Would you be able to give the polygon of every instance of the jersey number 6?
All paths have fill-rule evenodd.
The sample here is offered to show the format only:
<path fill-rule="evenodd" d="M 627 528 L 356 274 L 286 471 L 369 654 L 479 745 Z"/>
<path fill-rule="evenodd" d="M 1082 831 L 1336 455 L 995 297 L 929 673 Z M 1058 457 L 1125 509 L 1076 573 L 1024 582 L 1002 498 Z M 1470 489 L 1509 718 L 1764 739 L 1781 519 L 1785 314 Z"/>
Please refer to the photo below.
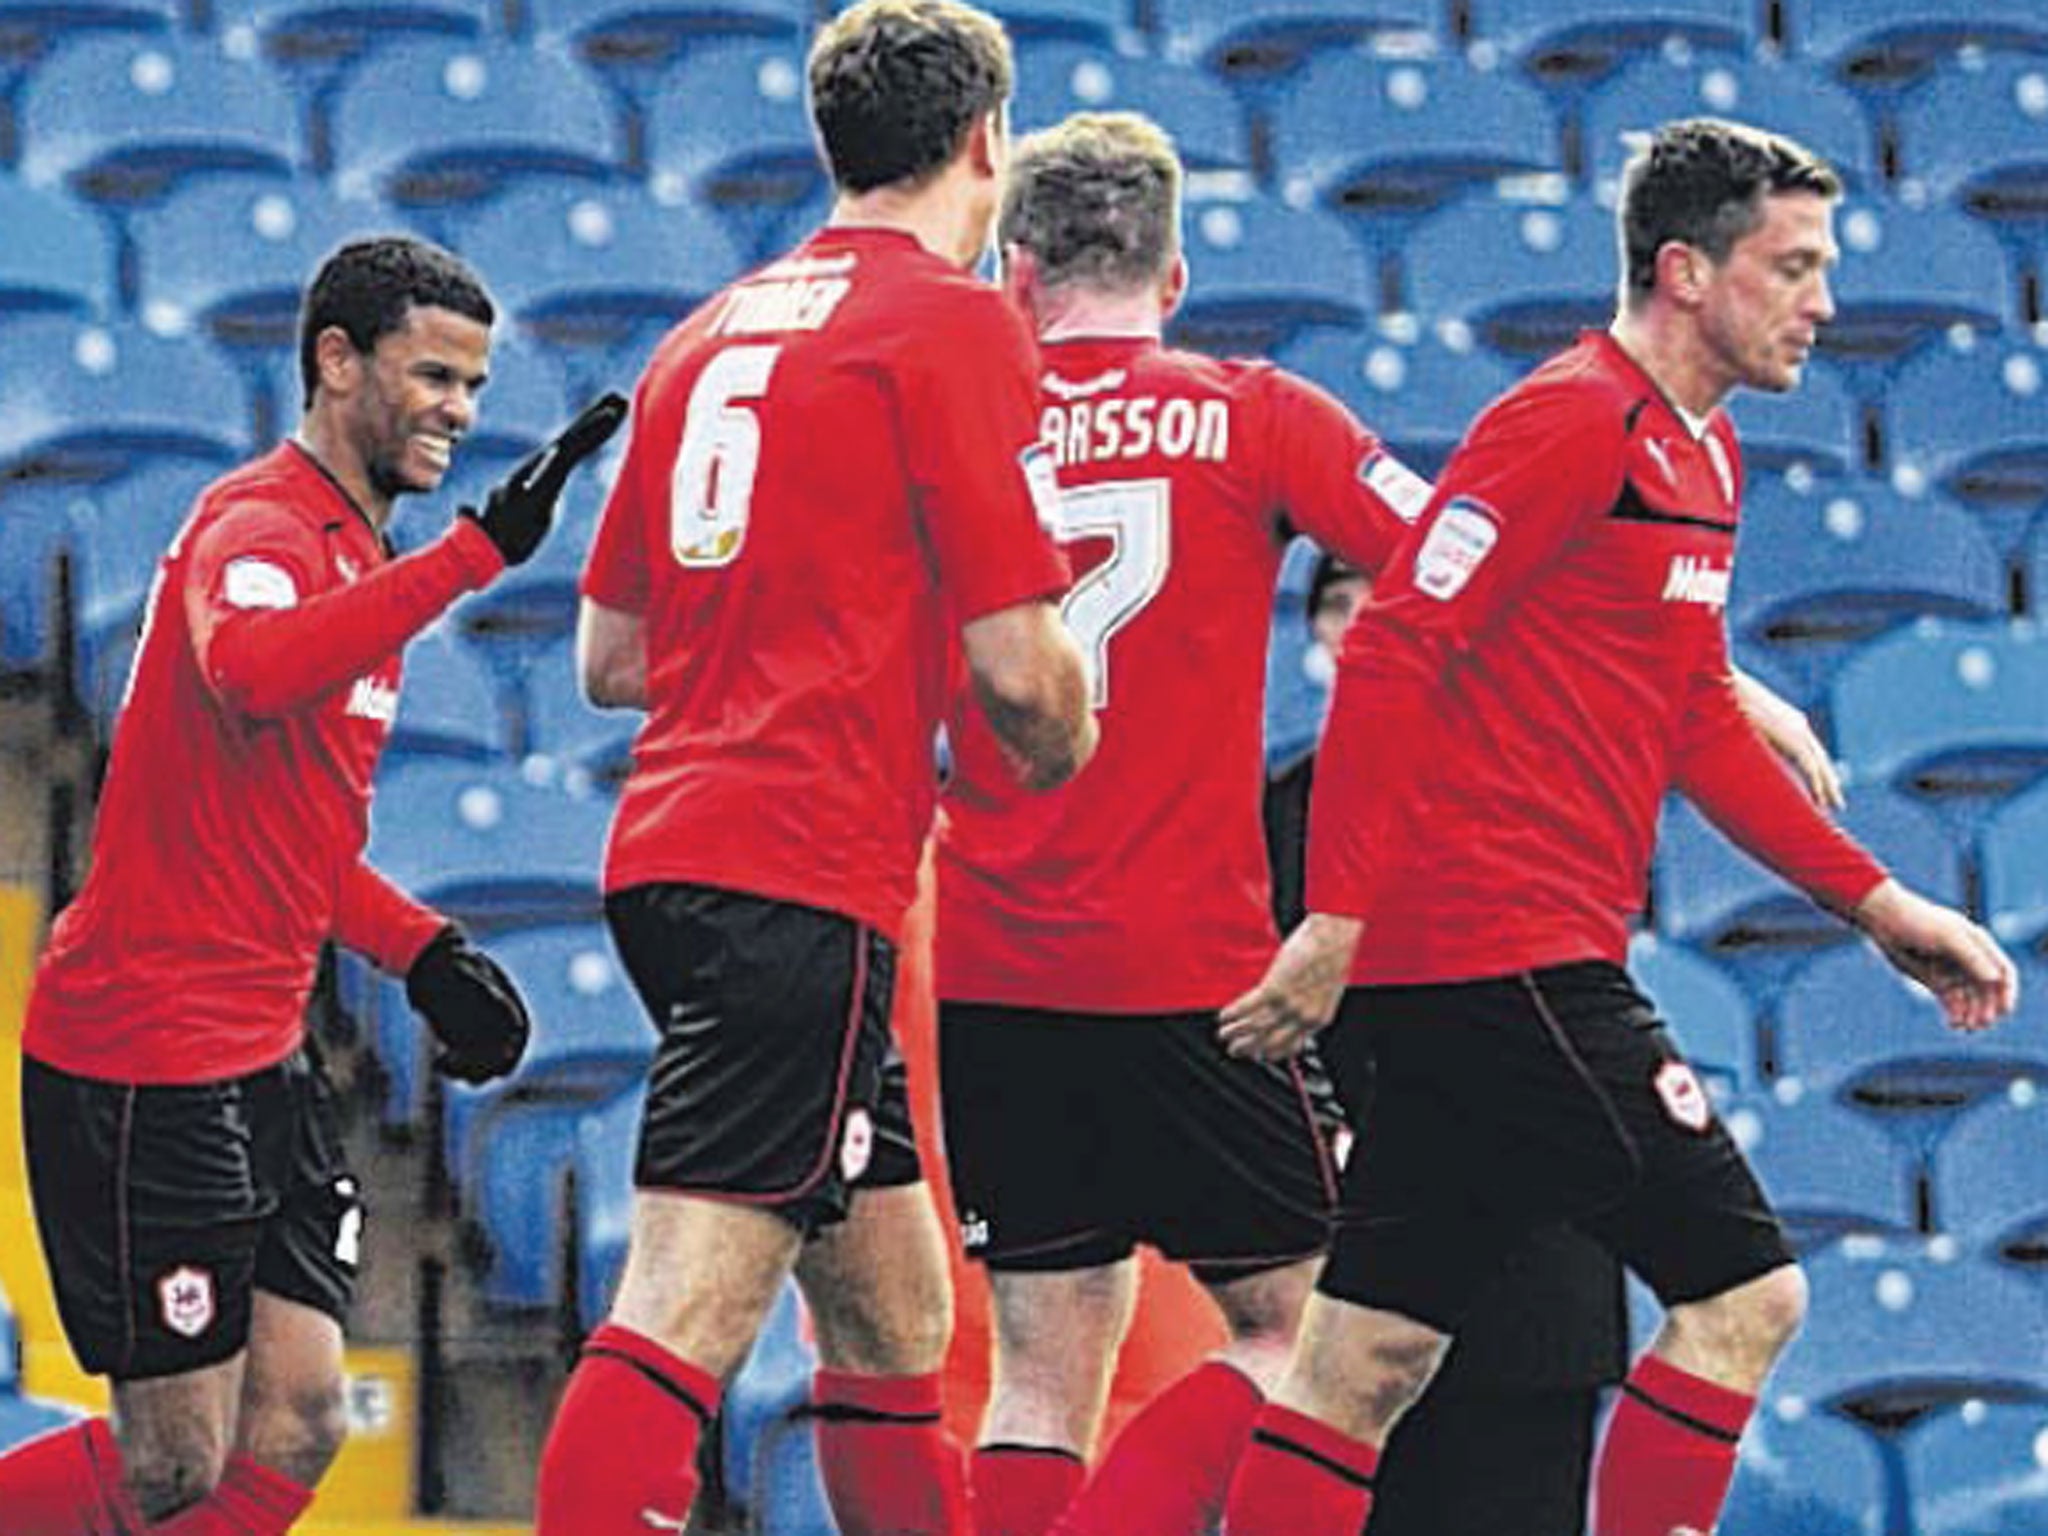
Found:
<path fill-rule="evenodd" d="M 687 568 L 712 568 L 731 564 L 744 545 L 760 449 L 761 423 L 749 404 L 765 395 L 781 349 L 777 346 L 740 346 L 717 353 L 699 375 L 690 395 L 682 438 L 671 479 L 671 550 L 678 563 Z"/>

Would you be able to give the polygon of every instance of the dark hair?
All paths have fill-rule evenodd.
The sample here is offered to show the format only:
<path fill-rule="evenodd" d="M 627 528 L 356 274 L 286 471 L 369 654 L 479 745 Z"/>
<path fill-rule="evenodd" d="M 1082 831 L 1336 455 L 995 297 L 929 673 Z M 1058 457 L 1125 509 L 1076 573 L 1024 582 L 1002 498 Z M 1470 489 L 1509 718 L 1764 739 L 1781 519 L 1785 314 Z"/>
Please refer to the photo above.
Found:
<path fill-rule="evenodd" d="M 986 14 L 952 0 L 864 0 L 824 25 L 807 60 L 811 115 L 828 168 L 839 188 L 854 192 L 926 180 L 952 160 L 973 122 L 1007 102 L 1014 79 L 1010 47 L 1001 25 Z"/>
<path fill-rule="evenodd" d="M 1331 588 L 1342 582 L 1363 579 L 1363 573 L 1341 557 L 1328 551 L 1319 553 L 1313 567 L 1305 598 L 1305 614 L 1311 625 L 1315 622 Z"/>
<path fill-rule="evenodd" d="M 1717 262 L 1762 222 L 1766 195 L 1803 192 L 1831 199 L 1841 195 L 1841 179 L 1822 159 L 1790 139 L 1745 125 L 1709 117 L 1666 123 L 1624 169 L 1619 220 L 1628 302 L 1637 302 L 1655 289 L 1657 254 L 1667 242 L 1676 241 L 1696 247 Z"/>
<path fill-rule="evenodd" d="M 444 308 L 490 327 L 496 312 L 481 279 L 464 261 L 438 246 L 407 236 L 381 236 L 345 242 L 325 259 L 305 294 L 300 316 L 299 357 L 304 406 L 311 406 L 318 375 L 316 340 L 329 327 L 341 327 L 359 353 L 369 354 L 382 337 L 403 328 L 412 306 Z"/>
<path fill-rule="evenodd" d="M 1134 112 L 1076 113 L 1052 128 L 1023 139 L 1012 154 L 999 226 L 1001 243 L 1032 251 L 1049 288 L 1075 282 L 1111 291 L 1130 291 L 1162 280 L 1177 259 L 1181 168 L 1172 140 L 1156 123 Z"/>

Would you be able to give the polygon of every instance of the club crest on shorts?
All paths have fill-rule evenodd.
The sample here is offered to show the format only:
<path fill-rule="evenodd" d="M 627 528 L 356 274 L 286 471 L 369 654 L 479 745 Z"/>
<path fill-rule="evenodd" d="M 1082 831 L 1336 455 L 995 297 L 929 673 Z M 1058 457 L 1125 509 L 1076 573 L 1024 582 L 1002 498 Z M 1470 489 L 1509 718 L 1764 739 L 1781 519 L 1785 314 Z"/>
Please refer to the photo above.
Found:
<path fill-rule="evenodd" d="M 213 1276 L 207 1271 L 190 1265 L 182 1265 L 159 1278 L 157 1285 L 160 1314 L 165 1326 L 175 1334 L 188 1339 L 197 1339 L 212 1326 L 217 1310 Z"/>
<path fill-rule="evenodd" d="M 872 1118 L 864 1108 L 854 1108 L 848 1113 L 843 1130 L 839 1154 L 840 1171 L 844 1180 L 850 1183 L 859 1179 L 867 1169 L 872 1159 L 874 1134 Z"/>
<path fill-rule="evenodd" d="M 1696 1133 L 1706 1131 L 1711 1119 L 1710 1103 L 1698 1077 L 1685 1062 L 1673 1060 L 1662 1064 L 1653 1080 L 1653 1086 L 1668 1117 L 1678 1126 Z"/>

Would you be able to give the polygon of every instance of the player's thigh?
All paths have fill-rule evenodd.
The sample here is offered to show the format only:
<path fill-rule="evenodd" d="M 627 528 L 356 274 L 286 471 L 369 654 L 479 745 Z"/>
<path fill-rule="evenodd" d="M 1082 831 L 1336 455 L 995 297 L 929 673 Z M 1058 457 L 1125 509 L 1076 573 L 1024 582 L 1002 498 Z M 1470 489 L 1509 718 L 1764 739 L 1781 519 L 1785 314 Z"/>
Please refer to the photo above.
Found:
<path fill-rule="evenodd" d="M 1431 1390 L 1396 1426 L 1384 1448 L 1377 1476 L 1372 1536 L 1583 1536 L 1598 1403 L 1598 1392 L 1590 1388 L 1450 1396 Z"/>
<path fill-rule="evenodd" d="M 943 1228 L 929 1186 L 922 1183 L 856 1190 L 846 1219 L 814 1231 L 796 1260 L 796 1273 L 813 1317 L 821 1361 L 830 1368 L 876 1374 L 918 1374 L 939 1368 L 952 1335 L 952 1295 Z"/>
<path fill-rule="evenodd" d="M 907 1108 L 885 1107 L 893 1055 L 889 1023 L 896 954 L 886 939 L 846 917 L 814 909 L 700 886 L 651 884 L 612 895 L 606 911 L 619 951 L 661 1039 L 651 1070 L 636 1171 L 637 1186 L 759 1207 L 806 1231 L 844 1216 L 851 1190 L 885 1160 L 888 1179 L 915 1179 L 915 1149 L 908 1144 Z"/>
<path fill-rule="evenodd" d="M 947 1002 L 939 1010 L 941 1104 L 951 1188 L 963 1250 L 995 1272 L 1065 1272 L 1113 1265 L 1134 1252 L 1127 1204 L 1119 1194 L 1126 1161 L 1122 1138 L 1128 1106 L 1118 1100 L 1114 1053 L 1104 1031 L 1120 1026 L 1114 1020 L 1006 1006 Z"/>
<path fill-rule="evenodd" d="M 1336 1125 L 1317 1111 L 1298 1065 L 1233 1058 L 1219 1045 L 1213 1015 L 1202 1012 L 1120 1022 L 1116 1037 L 1122 1047 L 1116 1098 L 1126 1107 L 1121 1158 L 1122 1190 L 1137 1236 L 1192 1267 L 1198 1279 L 1210 1287 L 1292 1266 L 1321 1254 L 1328 1244 L 1338 1176 L 1331 1150 Z"/>
<path fill-rule="evenodd" d="M 255 1164 L 252 1118 L 267 1075 L 192 1086 L 136 1086 L 79 1078 L 26 1059 L 23 1076 L 24 1132 L 37 1221 L 66 1333 L 83 1367 L 121 1382 L 141 1382 L 204 1371 L 238 1357 L 247 1343 L 257 1254 L 276 1201 Z"/>

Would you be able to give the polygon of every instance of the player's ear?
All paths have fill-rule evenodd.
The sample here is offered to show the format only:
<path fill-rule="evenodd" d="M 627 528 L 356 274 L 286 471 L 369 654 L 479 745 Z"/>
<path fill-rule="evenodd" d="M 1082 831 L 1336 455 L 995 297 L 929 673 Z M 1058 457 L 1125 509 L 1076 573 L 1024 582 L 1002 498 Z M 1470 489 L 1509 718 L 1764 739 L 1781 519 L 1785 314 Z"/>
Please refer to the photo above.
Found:
<path fill-rule="evenodd" d="M 329 325 L 317 335 L 314 343 L 317 383 L 320 391 L 331 396 L 344 397 L 356 392 L 367 360 L 341 326 Z"/>
<path fill-rule="evenodd" d="M 1710 273 L 1710 264 L 1705 254 L 1696 247 L 1678 240 L 1664 242 L 1657 252 L 1656 261 L 1657 287 L 1683 308 L 1692 309 L 1701 302 Z"/>
<path fill-rule="evenodd" d="M 1012 241 L 1002 246 L 1000 280 L 1003 292 L 1028 318 L 1037 321 L 1037 305 L 1042 289 L 1035 253 Z"/>
<path fill-rule="evenodd" d="M 1000 176 L 1005 164 L 1006 145 L 1003 110 L 998 108 L 976 118 L 970 126 L 965 148 L 971 166 L 977 175 Z"/>
<path fill-rule="evenodd" d="M 1176 312 L 1187 292 L 1190 276 L 1190 270 L 1185 254 L 1176 256 L 1161 286 L 1161 318 L 1169 318 Z"/>

